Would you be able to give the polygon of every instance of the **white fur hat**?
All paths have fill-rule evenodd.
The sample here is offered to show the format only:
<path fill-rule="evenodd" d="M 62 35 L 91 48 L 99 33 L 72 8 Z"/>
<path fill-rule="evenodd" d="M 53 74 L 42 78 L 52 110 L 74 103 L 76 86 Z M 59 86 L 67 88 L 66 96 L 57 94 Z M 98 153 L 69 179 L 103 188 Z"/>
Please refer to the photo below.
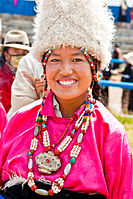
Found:
<path fill-rule="evenodd" d="M 93 56 L 101 62 L 102 69 L 106 67 L 110 61 L 111 55 L 110 51 L 112 46 L 112 41 L 114 34 L 114 26 L 113 22 L 112 15 L 105 5 L 103 0 L 37 0 L 37 14 L 35 18 L 34 30 L 35 34 L 33 40 L 33 45 L 31 51 L 34 57 L 40 60 L 43 53 L 51 48 L 55 49 L 62 46 L 69 46 L 81 48 L 81 47 L 87 50 L 89 54 Z"/>

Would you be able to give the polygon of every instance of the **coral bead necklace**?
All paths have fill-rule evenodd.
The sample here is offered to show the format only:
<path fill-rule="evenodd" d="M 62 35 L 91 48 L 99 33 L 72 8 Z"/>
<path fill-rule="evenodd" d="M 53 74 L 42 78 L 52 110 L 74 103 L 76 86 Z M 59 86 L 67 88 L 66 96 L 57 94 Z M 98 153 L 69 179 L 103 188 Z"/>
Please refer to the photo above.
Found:
<path fill-rule="evenodd" d="M 83 104 L 85 107 L 79 118 L 76 121 L 73 130 L 65 137 L 66 134 L 73 120 L 73 116 L 70 120 L 65 130 L 60 138 L 56 143 L 51 145 L 49 135 L 47 128 L 47 120 L 48 120 L 47 116 L 41 115 L 41 111 L 43 107 L 45 99 L 45 97 L 43 97 L 43 101 L 40 109 L 37 116 L 33 139 L 31 141 L 30 150 L 28 154 L 28 176 L 27 180 L 28 184 L 31 189 L 31 190 L 40 195 L 46 196 L 50 195 L 51 196 L 60 192 L 64 184 L 64 182 L 70 172 L 72 167 L 75 163 L 78 157 L 81 150 L 81 144 L 83 140 L 83 138 L 89 126 L 90 121 L 91 119 L 91 115 L 93 111 L 95 101 L 92 97 L 91 93 L 94 85 L 94 82 L 98 80 L 97 79 L 95 70 L 95 66 L 91 60 L 90 57 L 87 52 L 83 49 L 80 50 L 83 52 L 87 59 L 90 65 L 92 72 L 93 80 L 92 78 L 92 83 L 90 87 L 90 91 L 91 91 L 88 95 L 87 101 Z M 33 166 L 33 155 L 36 150 L 37 150 L 38 142 L 40 140 L 44 147 L 44 153 L 41 153 L 36 156 L 36 162 L 39 171 L 47 175 L 57 171 L 61 166 L 61 160 L 57 157 L 62 153 L 66 150 L 66 149 L 71 143 L 72 140 L 77 133 L 79 128 L 81 128 L 79 134 L 78 134 L 76 142 L 73 146 L 71 151 L 70 152 L 70 160 L 66 165 L 62 174 L 59 178 L 55 179 L 52 183 L 51 189 L 48 190 L 40 189 L 36 186 L 34 179 Z M 45 88 L 44 89 L 44 93 L 47 89 L 47 82 L 45 70 L 47 61 L 52 51 L 52 49 L 47 52 L 43 62 L 44 74 L 44 78 L 46 82 Z M 52 148 L 54 148 L 53 152 Z"/>
<path fill-rule="evenodd" d="M 66 178 L 70 172 L 72 165 L 74 165 L 79 154 L 81 149 L 81 143 L 85 134 L 87 130 L 88 129 L 92 111 L 93 111 L 94 101 L 93 101 L 89 99 L 84 103 L 85 107 L 85 108 L 75 123 L 73 130 L 64 138 L 62 142 L 58 141 L 58 147 L 54 149 L 54 152 L 51 151 L 51 147 L 50 143 L 49 134 L 47 130 L 47 116 L 41 115 L 40 110 L 39 112 L 36 121 L 36 126 L 34 132 L 34 136 L 31 142 L 30 151 L 28 154 L 29 159 L 28 166 L 28 177 L 27 181 L 32 191 L 35 191 L 35 193 L 46 196 L 49 195 L 51 196 L 60 192 L 64 184 L 64 182 Z M 73 146 L 71 151 L 70 152 L 70 161 L 65 167 L 63 172 L 62 175 L 53 182 L 52 183 L 51 189 L 47 191 L 43 189 L 38 189 L 38 188 L 35 184 L 34 180 L 33 167 L 33 155 L 36 150 L 37 150 L 38 140 L 42 141 L 44 148 L 46 152 L 38 154 L 36 157 L 36 163 L 38 166 L 39 171 L 46 174 L 51 174 L 52 172 L 56 172 L 61 166 L 61 162 L 59 158 L 56 156 L 58 156 L 70 145 L 73 138 L 80 126 L 81 126 L 81 130 L 79 134 L 78 135 L 76 143 Z M 43 140 L 40 140 L 40 135 L 42 131 L 43 135 Z M 70 125 L 69 123 L 65 131 L 66 132 L 67 131 Z"/>

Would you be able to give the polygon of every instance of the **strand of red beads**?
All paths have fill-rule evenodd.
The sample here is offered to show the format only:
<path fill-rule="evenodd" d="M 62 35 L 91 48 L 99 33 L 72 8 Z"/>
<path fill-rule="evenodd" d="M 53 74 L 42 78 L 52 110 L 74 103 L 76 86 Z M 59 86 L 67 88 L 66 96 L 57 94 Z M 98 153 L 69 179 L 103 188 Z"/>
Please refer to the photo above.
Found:
<path fill-rule="evenodd" d="M 89 126 L 90 118 L 91 118 L 91 114 L 93 110 L 93 106 L 95 106 L 88 101 L 85 102 L 86 105 L 82 121 L 81 131 L 78 136 L 77 141 L 77 142 L 73 147 L 70 153 L 70 161 L 65 167 L 63 175 L 62 175 L 53 182 L 52 185 L 51 189 L 47 191 L 43 189 L 38 189 L 34 182 L 33 165 L 33 161 L 32 156 L 33 158 L 33 153 L 37 150 L 38 140 L 37 138 L 38 134 L 36 130 L 34 132 L 34 136 L 31 142 L 30 151 L 28 154 L 29 158 L 28 169 L 28 185 L 30 186 L 31 190 L 36 192 L 37 194 L 44 195 L 49 195 L 51 196 L 60 192 L 64 184 L 64 182 L 66 178 L 70 172 L 72 165 L 74 165 L 79 154 L 81 149 L 81 146 L 80 146 L 84 136 Z"/>
<path fill-rule="evenodd" d="M 38 188 L 35 183 L 34 179 L 33 166 L 33 155 L 34 153 L 37 149 L 38 141 L 37 137 L 41 135 L 41 132 L 42 128 L 47 128 L 44 126 L 45 127 L 42 126 L 43 122 L 43 118 L 45 122 L 44 123 L 46 126 L 47 122 L 47 117 L 45 116 L 44 115 L 42 119 L 41 111 L 43 107 L 45 98 L 44 96 L 43 101 L 41 107 L 38 113 L 36 121 L 36 126 L 34 132 L 34 136 L 32 140 L 31 141 L 30 150 L 28 154 L 29 161 L 28 162 L 28 176 L 27 180 L 28 184 L 32 191 L 35 191 L 37 194 L 45 196 L 49 195 L 52 196 L 60 192 L 64 184 L 64 182 L 66 178 L 70 172 L 72 165 L 75 164 L 77 158 L 80 152 L 81 148 L 81 146 L 80 146 L 84 136 L 89 126 L 89 123 L 91 119 L 91 115 L 93 111 L 95 100 L 94 101 L 91 95 L 88 96 L 88 101 L 85 102 L 86 107 L 83 115 L 82 118 L 80 118 L 79 122 L 81 126 L 81 131 L 78 136 L 77 141 L 77 142 L 73 147 L 70 153 L 70 162 L 65 166 L 64 173 L 52 183 L 51 189 L 47 191 L 43 189 L 38 189 Z M 95 67 L 88 54 L 82 49 L 86 57 L 87 58 L 92 70 L 93 79 L 91 87 L 92 90 L 94 83 L 94 81 L 97 81 L 96 77 L 95 68 Z M 50 55 L 52 51 L 52 48 L 46 55 L 44 61 L 43 60 L 44 75 L 45 81 L 46 79 L 46 72 L 45 74 L 46 65 L 48 58 Z M 75 130 L 78 130 L 76 126 L 71 133 L 71 137 L 73 133 L 74 134 L 75 134 Z M 45 86 L 44 90 L 45 92 L 47 88 Z"/>

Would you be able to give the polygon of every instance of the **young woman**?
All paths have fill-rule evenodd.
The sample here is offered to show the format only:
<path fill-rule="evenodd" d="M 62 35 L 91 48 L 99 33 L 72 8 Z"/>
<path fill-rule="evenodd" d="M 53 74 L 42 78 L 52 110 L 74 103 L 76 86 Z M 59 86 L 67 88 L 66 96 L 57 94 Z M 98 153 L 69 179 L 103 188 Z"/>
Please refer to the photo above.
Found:
<path fill-rule="evenodd" d="M 44 78 L 46 82 L 44 90 L 45 92 L 48 84 L 51 90 L 47 98 L 43 97 L 43 101 L 39 100 L 19 110 L 11 119 L 6 129 L 2 142 L 1 159 L 0 166 L 2 170 L 2 178 L 3 188 L 0 193 L 5 198 L 51 198 L 81 198 L 132 199 L 132 154 L 126 133 L 123 127 L 98 100 L 99 87 L 97 81 L 96 72 L 99 67 L 107 65 L 110 59 L 110 53 L 109 49 L 114 29 L 110 13 L 104 5 L 102 1 L 84 0 L 80 1 L 50 0 L 52 1 L 39 0 L 37 8 L 38 12 L 35 23 L 35 36 L 32 50 L 33 56 L 41 58 L 44 71 Z"/>

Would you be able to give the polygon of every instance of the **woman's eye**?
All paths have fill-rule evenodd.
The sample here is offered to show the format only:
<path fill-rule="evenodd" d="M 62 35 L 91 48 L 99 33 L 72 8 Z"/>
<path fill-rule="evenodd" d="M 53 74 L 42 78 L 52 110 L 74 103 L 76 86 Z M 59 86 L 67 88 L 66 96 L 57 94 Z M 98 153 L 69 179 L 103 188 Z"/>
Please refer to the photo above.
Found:
<path fill-rule="evenodd" d="M 78 59 L 74 59 L 73 62 L 82 62 L 82 59 L 76 58 Z"/>
<path fill-rule="evenodd" d="M 58 59 L 52 59 L 51 62 L 60 62 L 60 60 Z"/>

